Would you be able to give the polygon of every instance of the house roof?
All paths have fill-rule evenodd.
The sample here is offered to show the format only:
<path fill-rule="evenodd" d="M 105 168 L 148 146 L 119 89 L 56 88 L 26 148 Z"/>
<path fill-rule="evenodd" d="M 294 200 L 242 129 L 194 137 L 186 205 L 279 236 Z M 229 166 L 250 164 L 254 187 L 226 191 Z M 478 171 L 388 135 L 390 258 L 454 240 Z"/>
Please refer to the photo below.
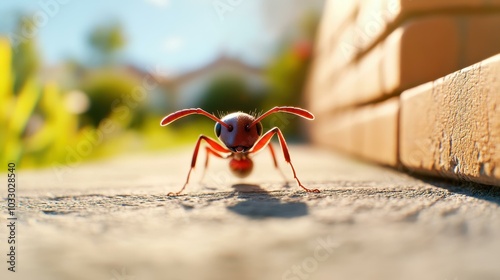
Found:
<path fill-rule="evenodd" d="M 205 74 L 213 71 L 217 69 L 226 67 L 232 69 L 240 70 L 241 72 L 256 75 L 261 75 L 263 71 L 262 68 L 257 67 L 247 64 L 240 60 L 223 54 L 218 57 L 209 63 L 199 68 L 184 73 L 177 76 L 168 76 L 160 75 L 149 73 L 143 69 L 137 67 L 133 65 L 127 65 L 124 70 L 136 76 L 143 77 L 146 75 L 154 75 L 155 80 L 164 86 L 177 86 L 187 82 Z"/>
<path fill-rule="evenodd" d="M 183 83 L 202 75 L 215 69 L 223 67 L 229 67 L 241 70 L 241 71 L 246 72 L 250 74 L 261 75 L 262 73 L 262 68 L 257 67 L 249 65 L 238 59 L 222 54 L 217 58 L 211 62 L 202 67 L 186 73 L 180 75 L 173 79 L 172 81 L 177 84 Z"/>

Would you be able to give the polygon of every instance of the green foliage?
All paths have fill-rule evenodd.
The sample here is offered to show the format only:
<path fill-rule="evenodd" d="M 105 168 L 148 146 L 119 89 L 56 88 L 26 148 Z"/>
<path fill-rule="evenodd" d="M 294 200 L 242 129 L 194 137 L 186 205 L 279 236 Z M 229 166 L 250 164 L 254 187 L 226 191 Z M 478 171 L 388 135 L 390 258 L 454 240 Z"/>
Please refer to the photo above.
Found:
<path fill-rule="evenodd" d="M 305 84 L 305 78 L 309 62 L 309 58 L 305 57 L 292 46 L 290 46 L 275 58 L 268 67 L 266 73 L 270 86 L 270 93 L 267 97 L 264 103 L 264 108 L 270 108 L 281 105 L 292 106 L 303 106 L 302 101 L 303 91 Z M 295 135 L 299 135 L 299 119 L 295 117 L 291 118 L 287 118 L 285 122 L 279 126 L 287 136 Z M 264 125 L 269 122 L 269 120 L 265 120 Z"/>
<path fill-rule="evenodd" d="M 233 76 L 221 76 L 214 79 L 208 86 L 203 94 L 203 98 L 200 103 L 200 107 L 205 109 L 206 111 L 214 113 L 218 112 L 225 113 L 237 111 L 251 112 L 261 108 L 262 101 L 265 94 L 261 92 L 257 92 L 249 88 L 245 82 L 241 77 Z"/>
<path fill-rule="evenodd" d="M 200 129 L 206 133 L 213 131 L 213 124 L 207 125 L 195 124 L 196 130 L 191 126 L 182 127 L 174 130 L 169 127 L 162 127 L 158 125 L 162 116 L 148 115 L 142 106 L 145 96 L 139 94 L 138 81 L 122 72 L 99 71 L 89 75 L 83 84 L 95 106 L 89 114 L 81 118 L 67 110 L 67 94 L 60 90 L 59 86 L 54 81 L 41 86 L 36 80 L 36 75 L 27 76 L 19 91 L 14 91 L 14 70 L 12 66 L 13 53 L 8 40 L 0 37 L 0 164 L 6 166 L 8 162 L 14 162 L 19 168 L 30 168 L 44 166 L 58 166 L 56 170 L 67 170 L 87 160 L 108 156 L 135 150 L 158 149 L 195 141 Z M 102 122 L 104 118 L 112 129 L 106 129 Z M 134 125 L 134 130 L 126 128 Z"/>
<path fill-rule="evenodd" d="M 274 60 L 270 64 L 266 73 L 270 84 L 272 93 L 265 103 L 272 103 L 274 104 L 280 102 L 292 106 L 297 106 L 301 104 L 301 94 L 303 89 L 308 62 L 296 54 L 293 49 L 287 49 Z"/>
<path fill-rule="evenodd" d="M 19 37 L 13 53 L 12 61 L 12 65 L 14 73 L 14 92 L 19 92 L 22 86 L 27 82 L 28 78 L 33 76 L 38 70 L 40 66 L 40 60 L 36 51 L 36 45 L 34 39 L 25 37 Z M 33 22 L 28 19 L 28 17 L 24 17 L 19 19 L 16 29 L 15 34 L 24 34 L 23 30 L 33 30 L 35 27 Z"/>
<path fill-rule="evenodd" d="M 83 118 L 84 123 L 97 127 L 102 120 L 108 117 L 112 117 L 112 113 L 118 118 L 123 126 L 127 126 L 133 117 L 130 111 L 141 107 L 147 93 L 139 86 L 140 82 L 134 77 L 122 72 L 104 69 L 105 70 L 95 70 L 86 77 L 82 82 L 80 86 L 83 91 L 87 94 L 90 101 L 90 106 L 87 112 L 84 113 Z"/>
<path fill-rule="evenodd" d="M 39 93 L 33 80 L 30 80 L 24 84 L 17 96 L 13 92 L 13 77 L 11 68 L 12 52 L 8 41 L 0 38 L 0 104 L 1 108 L 0 123 L 0 143 L 4 151 L 0 154 L 2 165 L 6 165 L 8 161 L 19 162 L 22 152 L 22 145 L 18 140 L 21 138 L 30 116 L 39 98 Z"/>
<path fill-rule="evenodd" d="M 97 26 L 91 33 L 89 37 L 89 43 L 96 53 L 100 61 L 98 62 L 106 64 L 112 62 L 113 57 L 118 51 L 124 47 L 126 43 L 126 39 L 122 28 L 119 23 L 114 23 L 110 24 L 102 24 Z"/>
<path fill-rule="evenodd" d="M 9 161 L 24 166 L 46 165 L 51 163 L 63 154 L 62 149 L 69 140 L 77 137 L 77 121 L 75 117 L 67 112 L 62 104 L 63 100 L 56 85 L 49 84 L 42 88 L 36 83 L 33 76 L 28 76 L 17 94 L 13 89 L 13 72 L 11 67 L 12 55 L 12 50 L 7 40 L 0 38 L 0 103 L 2 108 L 0 118 L 0 141 L 3 151 L 0 155 L 0 160 L 5 166 Z M 41 128 L 29 133 L 30 121 L 39 118 L 44 124 Z"/>

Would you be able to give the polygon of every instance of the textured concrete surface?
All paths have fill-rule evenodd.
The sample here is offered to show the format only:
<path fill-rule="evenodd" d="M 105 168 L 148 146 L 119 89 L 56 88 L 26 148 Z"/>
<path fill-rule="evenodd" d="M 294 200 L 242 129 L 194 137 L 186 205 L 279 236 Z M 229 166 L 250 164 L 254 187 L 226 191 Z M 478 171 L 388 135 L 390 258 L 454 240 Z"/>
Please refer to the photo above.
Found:
<path fill-rule="evenodd" d="M 229 175 L 226 161 L 213 159 L 202 183 L 197 183 L 202 173 L 198 168 L 184 195 L 173 197 L 166 196 L 167 192 L 177 190 L 182 184 L 190 162 L 191 148 L 170 153 L 130 156 L 62 169 L 19 172 L 18 177 L 18 265 L 16 274 L 8 272 L 4 260 L 0 274 L 1 279 L 229 279 L 496 279 L 500 276 L 498 261 L 500 254 L 500 192 L 498 188 L 419 179 L 387 169 L 344 158 L 321 149 L 298 146 L 290 150 L 298 175 L 306 186 L 321 189 L 319 194 L 305 194 L 292 182 L 286 187 L 279 172 L 273 169 L 267 150 L 256 156 L 254 173 L 243 182 Z M 292 171 L 280 160 L 283 172 L 289 179 Z M 5 259 L 6 240 L 2 238 L 0 249 Z M 6 227 L 2 225 L 0 235 L 6 236 Z M 2 221 L 8 216 L 3 208 Z M 2 189 L 2 198 L 7 193 Z"/>

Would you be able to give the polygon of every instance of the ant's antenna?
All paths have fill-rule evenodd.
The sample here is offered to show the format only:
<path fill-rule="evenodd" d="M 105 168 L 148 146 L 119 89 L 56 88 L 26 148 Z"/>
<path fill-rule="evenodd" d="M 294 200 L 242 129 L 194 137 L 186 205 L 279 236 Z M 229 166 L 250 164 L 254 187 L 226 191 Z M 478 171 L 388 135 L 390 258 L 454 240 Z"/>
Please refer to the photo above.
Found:
<path fill-rule="evenodd" d="M 199 108 L 191 108 L 189 109 L 185 109 L 177 111 L 163 118 L 160 124 L 161 126 L 165 126 L 180 118 L 193 114 L 200 114 L 205 116 L 219 123 L 229 129 L 229 125 L 225 123 L 221 120 L 213 115 Z"/>
<path fill-rule="evenodd" d="M 304 118 L 309 120 L 313 120 L 315 118 L 313 114 L 308 111 L 307 110 L 296 107 L 286 106 L 282 106 L 280 107 L 275 107 L 266 112 L 255 119 L 250 125 L 250 127 L 254 126 L 266 117 L 274 113 L 281 112 L 283 112 L 297 115 Z"/>

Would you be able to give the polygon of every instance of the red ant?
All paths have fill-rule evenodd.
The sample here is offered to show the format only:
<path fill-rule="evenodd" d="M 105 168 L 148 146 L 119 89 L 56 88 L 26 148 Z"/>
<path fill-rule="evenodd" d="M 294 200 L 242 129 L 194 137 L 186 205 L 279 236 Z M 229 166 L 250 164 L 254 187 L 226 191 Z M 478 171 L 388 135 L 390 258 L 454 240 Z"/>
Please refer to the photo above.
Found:
<path fill-rule="evenodd" d="M 283 112 L 297 115 L 309 120 L 314 120 L 314 115 L 306 110 L 295 107 L 283 106 L 281 107 L 275 107 L 257 117 L 241 112 L 237 112 L 226 115 L 220 119 L 213 115 L 199 108 L 184 109 L 175 112 L 163 118 L 161 122 L 161 126 L 165 126 L 180 118 L 193 114 L 201 114 L 215 121 L 215 133 L 224 146 L 213 139 L 204 135 L 200 135 L 196 143 L 189 172 L 184 186 L 177 192 L 167 194 L 170 195 L 178 195 L 185 189 L 189 181 L 191 172 L 195 167 L 201 141 L 205 140 L 208 145 L 206 148 L 207 153 L 206 157 L 205 168 L 207 167 L 209 155 L 225 159 L 230 158 L 229 166 L 232 172 L 237 176 L 242 178 L 248 176 L 252 170 L 253 164 L 249 154 L 257 153 L 268 146 L 272 155 L 275 167 L 278 168 L 274 150 L 270 143 L 272 137 L 277 134 L 278 138 L 285 160 L 290 166 L 293 172 L 294 178 L 300 186 L 307 192 L 319 193 L 319 189 L 309 189 L 303 186 L 297 177 L 296 173 L 291 161 L 287 145 L 284 136 L 278 127 L 275 127 L 263 134 L 263 127 L 260 120 L 274 113 Z"/>

